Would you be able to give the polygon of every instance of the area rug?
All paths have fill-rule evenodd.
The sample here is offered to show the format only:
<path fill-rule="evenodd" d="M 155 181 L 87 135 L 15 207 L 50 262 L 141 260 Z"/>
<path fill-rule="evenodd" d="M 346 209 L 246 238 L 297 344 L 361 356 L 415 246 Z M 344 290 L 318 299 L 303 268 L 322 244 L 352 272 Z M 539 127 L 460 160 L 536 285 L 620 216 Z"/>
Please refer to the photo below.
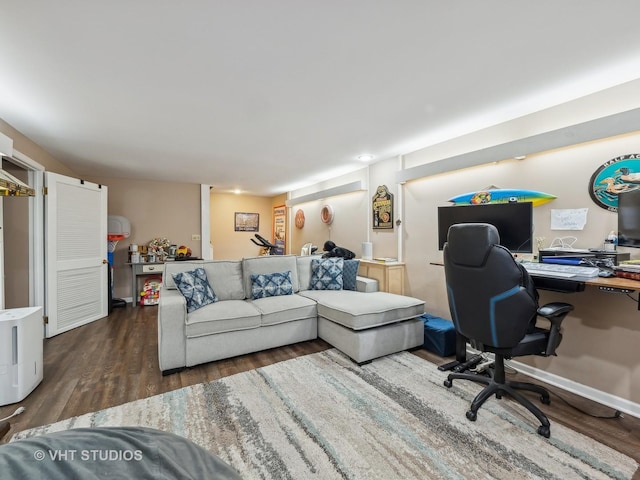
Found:
<path fill-rule="evenodd" d="M 512 479 L 631 478 L 638 466 L 634 460 L 557 423 L 552 423 L 550 440 L 536 434 L 537 422 L 529 412 L 511 400 L 491 398 L 480 411 L 475 423 L 466 419 L 465 414 L 479 387 L 471 382 L 455 382 L 451 390 L 442 386 L 447 373 L 440 372 L 432 363 L 406 352 L 384 357 L 360 368 L 337 350 L 333 349 L 282 362 L 208 383 L 193 386 L 18 433 L 13 440 L 78 427 L 113 426 L 145 426 L 172 432 L 187 438 L 221 457 L 247 479 Z"/>

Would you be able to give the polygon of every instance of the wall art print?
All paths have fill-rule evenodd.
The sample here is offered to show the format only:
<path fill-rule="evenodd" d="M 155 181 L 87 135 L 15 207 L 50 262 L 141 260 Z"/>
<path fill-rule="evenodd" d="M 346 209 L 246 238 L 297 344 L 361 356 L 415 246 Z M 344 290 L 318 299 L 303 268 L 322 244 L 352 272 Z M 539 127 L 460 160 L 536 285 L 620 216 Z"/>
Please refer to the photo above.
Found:
<path fill-rule="evenodd" d="M 235 212 L 234 217 L 234 231 L 239 232 L 259 232 L 259 213 Z"/>
<path fill-rule="evenodd" d="M 599 206 L 610 211 L 617 211 L 618 201 L 618 195 L 630 191 L 640 188 L 640 154 L 630 154 L 617 157 L 606 162 L 597 169 L 591 177 L 588 188 L 592 200 Z"/>
<path fill-rule="evenodd" d="M 390 193 L 386 185 L 377 186 L 376 193 L 372 199 L 373 225 L 373 229 L 394 229 L 393 218 L 394 207 L 393 202 L 393 194 Z"/>
<path fill-rule="evenodd" d="M 285 205 L 281 205 L 273 208 L 273 242 L 276 246 L 276 248 L 272 250 L 271 254 L 280 255 L 284 255 L 286 247 L 286 221 L 287 209 Z"/>

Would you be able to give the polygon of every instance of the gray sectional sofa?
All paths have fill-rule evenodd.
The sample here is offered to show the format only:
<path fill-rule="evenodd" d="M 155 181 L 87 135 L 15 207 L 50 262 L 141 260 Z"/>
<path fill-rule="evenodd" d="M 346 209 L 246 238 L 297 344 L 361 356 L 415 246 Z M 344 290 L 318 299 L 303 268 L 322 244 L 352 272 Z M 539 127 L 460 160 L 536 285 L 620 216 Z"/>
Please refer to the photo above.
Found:
<path fill-rule="evenodd" d="M 423 342 L 423 322 L 418 317 L 424 313 L 424 301 L 415 298 L 377 291 L 377 281 L 358 277 L 355 290 L 324 290 L 310 289 L 313 274 L 312 263 L 316 268 L 320 256 L 302 256 L 287 255 L 254 257 L 241 260 L 181 261 L 165 263 L 158 313 L 158 337 L 159 367 L 165 375 L 190 366 L 317 338 L 322 338 L 360 364 L 384 355 L 420 346 Z M 202 267 L 217 301 L 188 312 L 186 298 L 176 286 L 174 274 L 193 271 Z M 292 288 L 283 294 L 254 299 L 257 279 L 277 272 L 286 272 Z"/>

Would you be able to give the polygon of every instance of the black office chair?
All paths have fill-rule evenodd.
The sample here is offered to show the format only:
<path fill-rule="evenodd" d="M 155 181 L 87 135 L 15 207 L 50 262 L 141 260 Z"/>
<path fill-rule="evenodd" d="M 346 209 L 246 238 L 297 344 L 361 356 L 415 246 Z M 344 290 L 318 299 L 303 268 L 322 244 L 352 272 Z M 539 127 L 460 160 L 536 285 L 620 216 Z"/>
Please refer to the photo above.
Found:
<path fill-rule="evenodd" d="M 487 385 L 475 398 L 465 416 L 472 421 L 476 421 L 478 408 L 494 394 L 498 400 L 505 394 L 511 396 L 537 417 L 541 424 L 537 432 L 546 438 L 550 437 L 550 425 L 546 416 L 528 399 L 516 390 L 527 390 L 540 394 L 542 403 L 550 404 L 549 392 L 539 385 L 505 380 L 504 358 L 530 355 L 553 356 L 562 338 L 560 327 L 564 318 L 574 307 L 568 303 L 556 302 L 538 307 L 538 294 L 526 270 L 515 261 L 510 251 L 499 245 L 499 235 L 495 226 L 485 223 L 454 224 L 449 228 L 447 240 L 443 250 L 446 283 L 449 306 L 456 331 L 471 342 L 478 350 L 494 353 L 495 363 L 488 375 L 467 373 L 450 373 L 444 385 L 450 388 L 454 379 L 469 380 Z M 551 321 L 549 329 L 535 327 L 538 315 Z"/>

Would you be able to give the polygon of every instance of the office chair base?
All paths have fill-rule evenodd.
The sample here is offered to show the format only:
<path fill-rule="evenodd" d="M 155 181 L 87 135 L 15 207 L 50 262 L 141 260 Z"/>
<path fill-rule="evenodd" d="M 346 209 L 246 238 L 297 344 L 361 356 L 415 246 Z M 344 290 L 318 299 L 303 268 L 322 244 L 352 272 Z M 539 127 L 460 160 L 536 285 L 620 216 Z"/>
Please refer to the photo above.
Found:
<path fill-rule="evenodd" d="M 487 399 L 495 395 L 497 399 L 501 399 L 503 394 L 509 395 L 528 410 L 540 421 L 541 425 L 537 430 L 537 433 L 546 438 L 550 438 L 550 424 L 548 419 L 541 410 L 537 407 L 528 399 L 515 390 L 525 390 L 540 394 L 540 399 L 543 404 L 550 404 L 550 399 L 548 391 L 544 388 L 538 385 L 522 382 L 497 382 L 492 376 L 488 377 L 483 375 L 462 373 L 451 373 L 444 382 L 444 386 L 451 388 L 454 379 L 460 379 L 467 380 L 486 385 L 484 389 L 475 396 L 470 408 L 466 413 L 466 418 L 471 421 L 477 420 L 477 413 L 480 408 Z"/>

